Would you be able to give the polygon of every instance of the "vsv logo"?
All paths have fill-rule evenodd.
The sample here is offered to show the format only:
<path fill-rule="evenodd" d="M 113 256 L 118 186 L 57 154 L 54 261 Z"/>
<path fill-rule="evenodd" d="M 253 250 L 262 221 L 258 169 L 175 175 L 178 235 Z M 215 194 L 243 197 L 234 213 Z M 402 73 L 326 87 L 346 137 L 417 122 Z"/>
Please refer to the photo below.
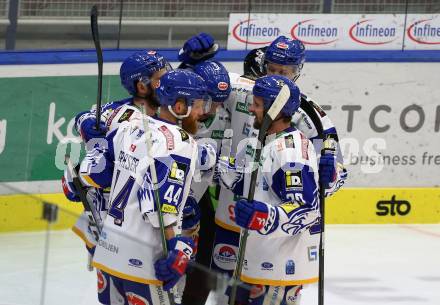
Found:
<path fill-rule="evenodd" d="M 426 19 L 422 20 L 419 20 L 410 25 L 407 30 L 407 36 L 413 41 L 419 44 L 424 44 L 431 45 L 440 44 L 440 26 L 437 27 L 431 23 L 432 19 Z"/>
<path fill-rule="evenodd" d="M 300 40 L 305 44 L 312 45 L 323 45 L 330 44 L 338 40 L 338 28 L 329 26 L 321 25 L 314 19 L 308 19 L 299 22 L 292 27 L 290 32 L 292 37 L 295 39 Z"/>
<path fill-rule="evenodd" d="M 256 19 L 249 19 L 238 22 L 238 24 L 233 27 L 232 34 L 235 39 L 243 43 L 254 45 L 263 45 L 271 43 L 276 38 L 281 35 L 281 30 L 277 27 L 261 26 L 254 23 Z"/>
<path fill-rule="evenodd" d="M 390 26 L 391 27 L 383 26 L 378 26 L 373 23 L 374 19 L 360 20 L 350 27 L 349 31 L 349 35 L 352 40 L 358 43 L 365 45 L 381 45 L 390 43 L 397 39 L 397 34 L 396 27 Z"/>

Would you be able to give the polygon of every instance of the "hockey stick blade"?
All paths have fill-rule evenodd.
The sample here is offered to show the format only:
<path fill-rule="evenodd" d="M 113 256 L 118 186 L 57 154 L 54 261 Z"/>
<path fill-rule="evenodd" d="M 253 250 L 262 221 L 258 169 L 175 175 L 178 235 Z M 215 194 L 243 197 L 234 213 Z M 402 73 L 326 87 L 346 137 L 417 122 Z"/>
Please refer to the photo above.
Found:
<path fill-rule="evenodd" d="M 99 130 L 100 121 L 101 117 L 101 108 L 102 88 L 103 66 L 103 58 L 98 28 L 98 10 L 96 5 L 94 5 L 91 10 L 90 15 L 91 28 L 92 36 L 95 47 L 97 57 L 98 69 L 98 88 L 96 104 L 96 129 Z"/>

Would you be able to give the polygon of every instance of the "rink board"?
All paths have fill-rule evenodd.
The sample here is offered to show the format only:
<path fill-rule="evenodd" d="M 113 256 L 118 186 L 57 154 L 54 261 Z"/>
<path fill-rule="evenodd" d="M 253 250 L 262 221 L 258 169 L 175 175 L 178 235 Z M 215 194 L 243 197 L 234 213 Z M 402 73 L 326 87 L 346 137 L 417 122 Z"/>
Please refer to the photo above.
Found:
<path fill-rule="evenodd" d="M 386 188 L 380 189 L 349 188 L 341 190 L 335 195 L 326 200 L 326 223 L 331 224 L 431 224 L 440 223 L 440 188 Z M 53 225 L 52 229 L 66 229 L 71 227 L 82 210 L 82 205 L 78 203 L 73 203 L 66 200 L 63 194 L 38 194 L 34 196 L 24 195 L 8 195 L 0 196 L 0 232 L 27 231 L 45 230 L 48 223 L 41 218 L 44 201 L 57 204 L 59 208 L 58 221 Z"/>

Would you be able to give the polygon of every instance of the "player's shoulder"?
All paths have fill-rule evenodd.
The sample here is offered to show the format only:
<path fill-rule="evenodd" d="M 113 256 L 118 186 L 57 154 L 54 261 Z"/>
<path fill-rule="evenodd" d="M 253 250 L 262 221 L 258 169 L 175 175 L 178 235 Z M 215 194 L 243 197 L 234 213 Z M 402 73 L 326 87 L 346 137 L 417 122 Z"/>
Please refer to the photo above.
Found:
<path fill-rule="evenodd" d="M 164 139 L 167 147 L 167 151 L 179 151 L 196 147 L 196 142 L 193 137 L 179 126 L 163 120 L 159 118 L 151 118 L 151 126 L 154 128 L 156 137 L 160 137 Z"/>
<path fill-rule="evenodd" d="M 290 127 L 283 132 L 277 135 L 274 140 L 269 143 L 269 148 L 272 154 L 285 156 L 292 162 L 296 160 L 301 159 L 310 160 L 310 150 L 313 150 L 313 146 L 311 141 L 305 136 L 303 132 L 293 127 Z"/>
<path fill-rule="evenodd" d="M 121 123 L 128 121 L 133 118 L 137 113 L 137 115 L 141 115 L 139 109 L 132 104 L 123 104 L 113 110 L 106 122 L 107 129 L 109 132 L 116 129 L 120 126 Z"/>

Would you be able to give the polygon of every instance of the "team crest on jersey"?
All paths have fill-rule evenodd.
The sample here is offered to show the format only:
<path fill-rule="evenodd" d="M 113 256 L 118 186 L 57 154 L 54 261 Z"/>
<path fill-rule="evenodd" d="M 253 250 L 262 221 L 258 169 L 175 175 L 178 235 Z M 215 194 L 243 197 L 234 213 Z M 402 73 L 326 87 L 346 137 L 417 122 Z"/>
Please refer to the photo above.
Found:
<path fill-rule="evenodd" d="M 301 171 L 297 171 L 297 172 L 287 170 L 286 172 L 285 170 L 285 183 L 286 191 L 297 190 L 302 190 L 303 188 L 302 174 Z"/>
<path fill-rule="evenodd" d="M 165 136 L 167 145 L 167 149 L 169 150 L 173 150 L 175 146 L 174 139 L 174 137 L 171 131 L 164 125 L 163 125 L 159 127 L 159 131 Z"/>
<path fill-rule="evenodd" d="M 168 178 L 168 182 L 169 181 L 174 183 L 183 184 L 187 170 L 187 165 L 183 163 L 175 161 L 174 161 L 169 172 Z"/>
<path fill-rule="evenodd" d="M 128 121 L 130 117 L 131 117 L 134 112 L 134 110 L 132 109 L 127 109 L 120 117 L 118 121 L 118 123 L 120 123 L 124 121 Z"/>

